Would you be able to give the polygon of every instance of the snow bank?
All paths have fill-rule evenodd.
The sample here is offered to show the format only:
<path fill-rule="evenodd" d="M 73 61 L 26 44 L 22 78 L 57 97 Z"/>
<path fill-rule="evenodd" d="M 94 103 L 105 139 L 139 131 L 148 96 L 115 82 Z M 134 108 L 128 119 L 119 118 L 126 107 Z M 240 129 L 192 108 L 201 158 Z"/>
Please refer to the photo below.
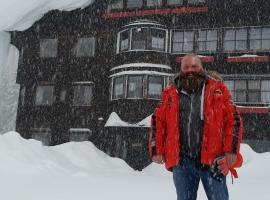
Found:
<path fill-rule="evenodd" d="M 27 0 L 22 2 L 22 0 L 10 0 L 6 1 L 0 1 L 0 31 L 23 30 L 29 28 L 34 22 L 38 20 L 46 13 L 51 10 L 55 9 L 68 11 L 73 10 L 77 8 L 84 8 L 90 4 L 95 0 Z"/>
<path fill-rule="evenodd" d="M 105 127 L 150 127 L 150 123 L 151 117 L 153 115 L 151 115 L 147 117 L 141 121 L 137 123 L 133 124 L 131 124 L 122 120 L 117 114 L 118 113 L 112 112 L 109 117 L 105 125 Z"/>
<path fill-rule="evenodd" d="M 10 174 L 19 173 L 74 173 L 80 172 L 89 173 L 90 171 L 101 170 L 108 170 L 112 171 L 121 169 L 123 171 L 133 171 L 123 160 L 116 158 L 112 158 L 98 149 L 90 142 L 82 142 L 80 143 L 72 142 L 53 147 L 43 146 L 41 142 L 32 139 L 28 140 L 23 139 L 17 132 L 9 132 L 0 136 L 0 173 Z"/>
<path fill-rule="evenodd" d="M 110 157 L 100 151 L 90 142 L 73 142 L 53 147 L 44 146 L 39 142 L 31 139 L 27 140 L 21 138 L 19 134 L 15 132 L 10 132 L 0 136 L 0 174 L 1 178 L 0 185 L 1 190 L 0 199 L 11 200 L 72 200 L 76 199 L 81 200 L 105 200 L 109 199 L 126 200 L 126 199 L 133 200 L 156 199 L 154 200 L 176 199 L 176 195 L 171 172 L 166 171 L 162 165 L 152 164 L 145 168 L 142 172 L 134 171 L 122 160 Z M 236 200 L 240 199 L 251 200 L 255 199 L 266 200 L 270 199 L 269 183 L 270 175 L 269 171 L 270 165 L 270 153 L 258 154 L 253 151 L 248 145 L 242 145 L 242 152 L 245 159 L 244 166 L 238 170 L 239 177 L 232 186 L 229 175 L 227 180 L 230 193 L 230 199 Z M 198 199 L 203 200 L 208 200 L 200 183 L 198 194 Z"/>

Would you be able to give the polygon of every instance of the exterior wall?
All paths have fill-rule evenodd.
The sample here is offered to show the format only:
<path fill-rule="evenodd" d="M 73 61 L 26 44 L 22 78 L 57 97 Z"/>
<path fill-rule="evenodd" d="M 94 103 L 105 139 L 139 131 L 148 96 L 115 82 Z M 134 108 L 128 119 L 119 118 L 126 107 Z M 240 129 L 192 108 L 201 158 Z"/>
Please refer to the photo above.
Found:
<path fill-rule="evenodd" d="M 226 78 L 236 79 L 262 78 L 270 81 L 269 51 L 243 51 L 227 52 L 222 50 L 222 43 L 225 27 L 237 27 L 269 25 L 270 17 L 268 10 L 270 2 L 266 0 L 251 1 L 244 1 L 238 5 L 236 1 L 228 0 L 224 1 L 214 0 L 198 5 L 188 5 L 188 1 L 184 1 L 184 5 L 179 7 L 165 6 L 166 1 L 162 1 L 165 5 L 158 8 L 137 9 L 133 10 L 127 9 L 107 11 L 107 3 L 99 1 L 84 9 L 70 12 L 51 11 L 29 29 L 22 32 L 12 32 L 12 41 L 20 51 L 20 58 L 17 79 L 17 83 L 21 85 L 21 92 L 19 103 L 17 121 L 17 130 L 26 138 L 34 137 L 33 133 L 39 132 L 49 137 L 47 144 L 53 145 L 69 141 L 71 128 L 84 128 L 90 130 L 89 139 L 102 149 L 112 155 L 105 144 L 110 140 L 109 131 L 113 136 L 113 141 L 121 128 L 103 128 L 111 112 L 117 112 L 121 119 L 130 123 L 137 123 L 152 113 L 160 100 L 147 98 L 131 99 L 124 98 L 116 100 L 111 100 L 112 85 L 110 76 L 116 73 L 132 70 L 128 68 L 112 70 L 112 68 L 126 64 L 139 63 L 149 63 L 166 65 L 172 69 L 163 69 L 142 67 L 135 70 L 148 70 L 160 73 L 167 73 L 172 75 L 178 72 L 179 68 L 177 61 L 184 53 L 172 53 L 170 49 L 172 29 L 189 30 L 207 28 L 218 28 L 218 50 L 210 52 L 199 52 L 199 54 L 213 58 L 212 62 L 204 63 L 206 70 L 217 70 Z M 166 52 L 152 50 L 117 52 L 118 32 L 131 27 L 146 27 L 162 28 L 168 31 L 168 37 L 166 41 L 169 45 Z M 261 125 L 269 128 L 269 111 L 263 114 L 249 113 L 243 113 L 246 133 L 244 136 L 247 141 L 251 138 L 263 138 L 269 140 L 269 129 L 260 129 Z M 74 93 L 73 87 L 76 82 L 93 85 L 93 94 L 91 106 L 74 106 L 72 101 Z M 95 55 L 91 57 L 76 57 L 71 53 L 78 39 L 85 37 L 95 37 Z M 42 106 L 35 105 L 36 86 L 44 84 L 54 85 L 54 95 L 52 105 Z M 147 144 L 145 135 L 147 128 L 127 131 L 123 128 L 126 135 L 121 135 L 122 141 L 126 141 L 129 145 L 130 151 L 140 142 L 142 146 Z M 50 58 L 40 58 L 40 40 L 48 38 L 57 38 L 57 56 Z M 228 62 L 228 57 L 244 55 L 242 54 L 255 54 L 269 58 L 261 62 L 249 62 Z M 238 105 L 261 106 L 269 106 L 269 104 L 253 104 L 245 103 Z M 135 141 L 132 134 L 137 132 L 141 142 Z M 66 91 L 65 100 L 61 100 L 62 91 Z M 136 161 L 127 161 L 137 169 Z M 145 145 L 140 151 L 147 151 Z M 121 153 L 113 155 L 121 158 Z M 147 162 L 142 160 L 142 167 Z M 124 159 L 129 160 L 130 156 Z"/>

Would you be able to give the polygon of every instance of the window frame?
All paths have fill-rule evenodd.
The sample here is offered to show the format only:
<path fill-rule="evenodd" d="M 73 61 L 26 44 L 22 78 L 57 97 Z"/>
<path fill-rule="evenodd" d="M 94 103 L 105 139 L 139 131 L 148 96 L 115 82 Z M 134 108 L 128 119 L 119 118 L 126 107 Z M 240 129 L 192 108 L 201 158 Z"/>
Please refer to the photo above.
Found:
<path fill-rule="evenodd" d="M 139 26 L 131 26 L 122 30 L 117 33 L 117 47 L 116 54 L 135 51 L 143 51 L 147 52 L 152 51 L 157 52 L 168 53 L 168 48 L 169 46 L 168 41 L 169 37 L 169 33 L 168 29 L 163 28 L 159 27 L 151 26 L 141 26 L 137 25 Z M 133 30 L 138 28 L 147 29 L 147 32 L 145 40 L 146 42 L 146 48 L 144 49 L 136 49 L 132 47 L 133 39 Z M 164 31 L 165 35 L 164 42 L 165 40 L 164 46 L 164 50 L 153 49 L 151 45 L 151 41 L 152 37 L 151 30 L 159 30 Z M 126 32 L 124 31 L 129 31 L 129 46 L 127 50 L 125 50 L 121 51 L 120 46 L 121 48 L 121 33 Z"/>
<path fill-rule="evenodd" d="M 124 99 L 127 97 L 125 97 L 126 95 L 126 80 L 125 75 L 121 75 L 121 76 L 112 77 L 111 84 L 111 98 L 109 99 L 113 100 L 117 100 Z M 114 98 L 114 91 L 115 79 L 117 78 L 122 78 L 123 80 L 123 91 L 122 98 Z"/>
<path fill-rule="evenodd" d="M 37 84 L 35 88 L 34 104 L 36 106 L 40 106 L 45 107 L 52 106 L 55 101 L 55 85 L 52 83 L 39 83 L 41 84 Z M 47 104 L 37 104 L 37 95 L 38 87 L 51 87 L 52 91 L 51 98 L 51 103 Z"/>
<path fill-rule="evenodd" d="M 147 78 L 146 93 L 146 98 L 149 99 L 161 100 L 161 96 L 163 90 L 164 92 L 165 86 L 165 81 L 167 80 L 164 80 L 168 77 L 156 75 L 147 75 L 146 80 Z M 162 78 L 162 90 L 160 96 L 160 98 L 149 97 L 149 87 L 150 83 L 149 78 L 151 77 L 157 77 Z"/>
<path fill-rule="evenodd" d="M 56 36 L 55 38 L 40 38 L 39 43 L 39 57 L 43 59 L 53 58 L 57 58 L 58 57 L 59 49 L 58 50 L 59 44 L 59 40 Z M 56 51 L 54 55 L 53 56 L 49 55 L 45 55 L 49 53 L 48 52 L 46 53 L 45 54 L 46 51 L 43 52 L 41 49 L 42 49 L 42 42 L 46 42 L 44 41 L 57 41 L 53 44 L 56 46 L 53 46 L 54 50 Z M 48 51 L 50 52 L 52 51 Z"/>
<path fill-rule="evenodd" d="M 95 105 L 93 105 L 94 95 L 94 82 L 90 81 L 85 81 L 87 82 L 72 82 L 71 87 L 72 87 L 72 91 L 71 106 L 74 107 L 91 107 Z M 75 104 L 74 101 L 75 93 L 74 86 L 91 86 L 92 88 L 92 93 L 91 100 L 90 104 L 84 105 L 86 104 Z"/>
<path fill-rule="evenodd" d="M 77 38 L 77 40 L 75 44 L 72 49 L 72 55 L 77 58 L 94 58 L 96 54 L 96 38 L 95 36 L 92 36 L 88 37 L 83 37 Z M 77 46 L 80 40 L 81 40 L 85 39 L 91 40 L 91 45 L 92 43 L 91 50 L 91 55 L 87 55 L 80 53 L 79 52 L 79 56 L 78 54 L 79 50 L 77 50 L 82 48 L 78 47 Z M 85 42 L 81 41 L 80 44 L 84 43 Z"/>

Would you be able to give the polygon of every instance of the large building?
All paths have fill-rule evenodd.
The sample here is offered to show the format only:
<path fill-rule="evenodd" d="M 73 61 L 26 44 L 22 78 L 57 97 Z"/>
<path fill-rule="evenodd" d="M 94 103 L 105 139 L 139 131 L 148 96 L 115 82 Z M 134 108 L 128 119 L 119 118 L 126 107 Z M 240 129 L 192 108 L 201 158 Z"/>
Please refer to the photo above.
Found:
<path fill-rule="evenodd" d="M 69 12 L 51 11 L 27 30 L 20 32 L 12 32 L 12 43 L 20 50 L 20 55 L 17 82 L 20 86 L 20 94 L 17 118 L 17 131 L 21 133 L 23 137 L 37 139 L 48 145 L 54 145 L 73 140 L 89 140 L 93 142 L 101 149 L 110 155 L 122 158 L 135 168 L 140 169 L 149 163 L 147 148 L 150 116 L 159 102 L 162 90 L 169 85 L 175 75 L 179 70 L 179 63 L 185 54 L 194 52 L 200 55 L 206 69 L 219 71 L 231 92 L 233 100 L 237 104 L 243 118 L 245 127 L 244 140 L 259 152 L 270 150 L 270 117 L 269 113 L 270 95 L 270 1 L 266 0 L 119 0 L 106 1 L 98 0 L 86 8 Z"/>

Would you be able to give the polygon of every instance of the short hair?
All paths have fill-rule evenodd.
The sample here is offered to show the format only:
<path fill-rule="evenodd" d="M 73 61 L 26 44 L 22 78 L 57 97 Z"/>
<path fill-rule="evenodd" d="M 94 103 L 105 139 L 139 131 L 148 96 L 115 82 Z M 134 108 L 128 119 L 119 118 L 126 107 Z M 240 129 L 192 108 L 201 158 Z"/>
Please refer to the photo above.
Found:
<path fill-rule="evenodd" d="M 203 66 L 202 62 L 200 58 L 197 54 L 193 53 L 188 53 L 190 54 L 187 54 L 182 58 L 180 68 L 182 65 L 182 63 L 185 58 L 191 57 L 197 59 L 202 67 L 203 67 Z"/>

